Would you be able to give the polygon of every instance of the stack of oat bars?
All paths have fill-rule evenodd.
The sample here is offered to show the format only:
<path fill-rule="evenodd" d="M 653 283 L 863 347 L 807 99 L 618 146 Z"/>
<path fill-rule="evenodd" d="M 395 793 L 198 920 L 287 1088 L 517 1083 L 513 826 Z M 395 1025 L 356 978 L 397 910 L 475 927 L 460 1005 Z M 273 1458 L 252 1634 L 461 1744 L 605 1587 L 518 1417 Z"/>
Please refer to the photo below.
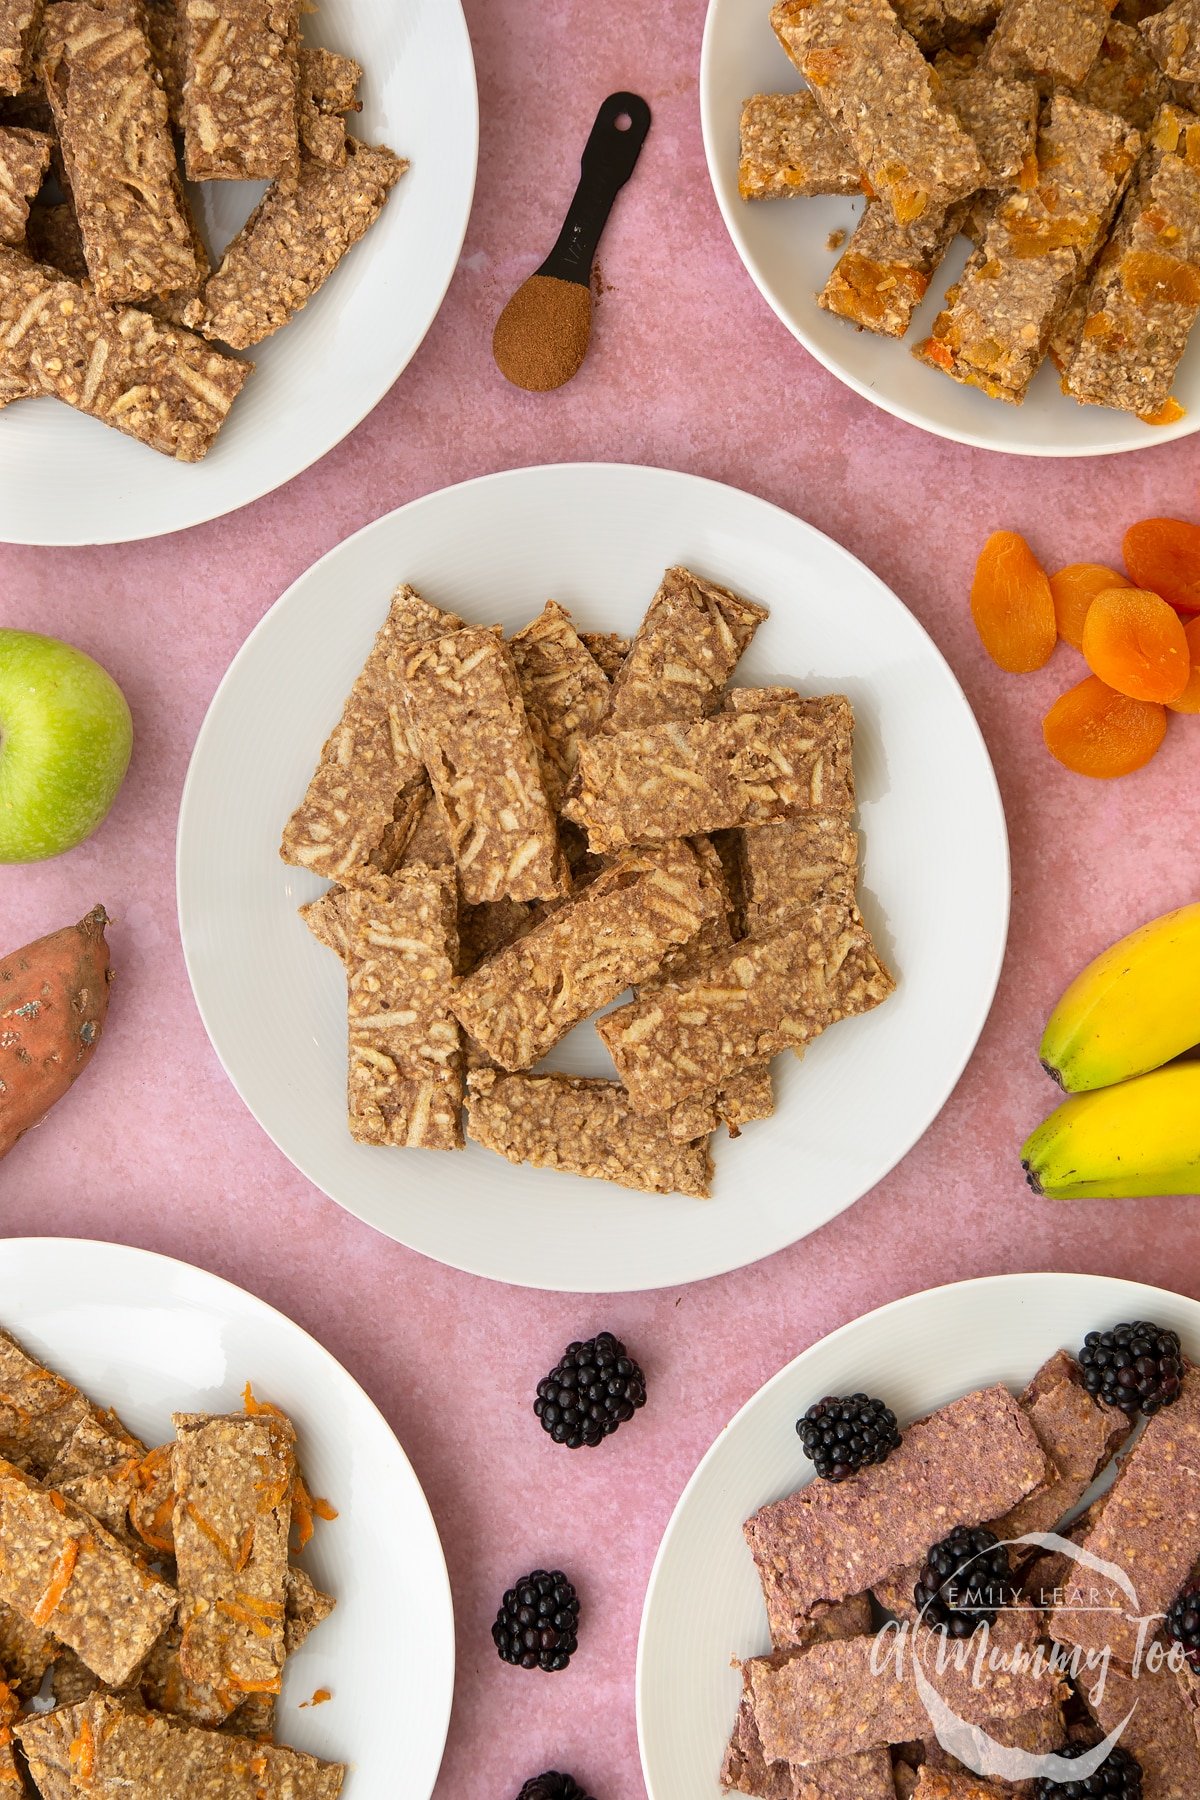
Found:
<path fill-rule="evenodd" d="M 377 217 L 406 164 L 389 150 L 347 136 L 344 115 L 356 109 L 361 67 L 348 58 L 301 44 L 299 0 L 0 0 L 0 406 L 47 393 L 181 462 L 205 456 L 254 365 L 230 354 L 266 339 L 304 306 Z M 260 179 L 269 186 L 214 270 L 183 177 L 190 182 Z"/>
<path fill-rule="evenodd" d="M 755 95 L 746 103 L 741 121 L 740 192 L 749 201 L 795 196 L 866 194 L 864 211 L 818 299 L 822 307 L 861 329 L 902 339 L 954 238 L 964 233 L 975 249 L 915 356 L 990 397 L 1020 405 L 1047 357 L 1060 370 L 1063 391 L 1081 403 L 1113 407 L 1161 425 L 1182 415 L 1170 391 L 1200 304 L 1200 0 L 783 0 L 781 0 L 769 15 L 778 39 L 807 84 L 797 92 Z"/>
<path fill-rule="evenodd" d="M 681 567 L 668 569 L 633 641 L 580 631 L 556 601 L 506 642 L 499 628 L 474 628 L 401 586 L 282 842 L 283 858 L 335 884 L 301 911 L 312 932 L 342 957 L 348 986 L 350 1133 L 365 1144 L 460 1150 L 467 1135 L 507 1158 L 659 1193 L 710 1193 L 710 1136 L 723 1123 L 731 1134 L 774 1111 L 770 1058 L 803 1047 L 830 1024 L 878 1005 L 893 989 L 857 907 L 851 707 L 843 697 L 804 698 L 790 688 L 729 688 L 729 679 L 767 611 Z M 636 996 L 596 1022 L 619 1078 L 583 1079 L 539 1066 L 568 1031 L 633 988 Z"/>
<path fill-rule="evenodd" d="M 174 1442 L 148 1450 L 119 1420 L 0 1331 L 0 1784 L 13 1795 L 37 1792 L 46 1800 L 120 1800 L 131 1795 L 209 1796 L 211 1800 L 337 1800 L 345 1770 L 274 1742 L 274 1714 L 285 1662 L 335 1605 L 289 1557 L 289 1539 L 302 1546 L 311 1534 L 313 1508 L 298 1467 L 295 1432 L 283 1413 L 246 1393 L 245 1411 L 229 1416 L 176 1414 Z"/>

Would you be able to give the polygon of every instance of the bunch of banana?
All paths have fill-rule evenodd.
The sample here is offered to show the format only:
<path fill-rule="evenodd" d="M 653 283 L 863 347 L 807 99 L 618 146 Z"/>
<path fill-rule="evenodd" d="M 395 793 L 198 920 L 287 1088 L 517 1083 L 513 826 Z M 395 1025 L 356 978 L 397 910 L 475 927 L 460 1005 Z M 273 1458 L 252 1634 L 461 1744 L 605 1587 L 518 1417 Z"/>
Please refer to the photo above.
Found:
<path fill-rule="evenodd" d="M 1021 1154 L 1030 1184 L 1037 1193 L 1061 1199 L 1200 1194 L 1200 1061 L 1175 1061 L 1200 1043 L 1200 904 L 1189 905 L 1150 923 L 1110 948 L 1084 970 L 1059 1001 L 1046 1028 L 1039 1053 L 1044 1067 L 1070 1096 L 1028 1139 Z"/>

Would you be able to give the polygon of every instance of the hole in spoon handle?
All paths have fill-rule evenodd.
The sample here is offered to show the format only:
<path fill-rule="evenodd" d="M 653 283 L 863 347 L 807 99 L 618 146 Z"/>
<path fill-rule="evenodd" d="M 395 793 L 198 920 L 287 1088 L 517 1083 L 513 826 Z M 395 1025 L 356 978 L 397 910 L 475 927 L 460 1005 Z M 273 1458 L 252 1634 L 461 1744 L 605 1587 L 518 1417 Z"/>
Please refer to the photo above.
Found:
<path fill-rule="evenodd" d="M 582 155 L 580 180 L 557 242 L 537 272 L 588 285 L 595 252 L 617 194 L 631 176 L 651 125 L 651 108 L 640 95 L 620 91 L 607 97 L 600 107 Z"/>

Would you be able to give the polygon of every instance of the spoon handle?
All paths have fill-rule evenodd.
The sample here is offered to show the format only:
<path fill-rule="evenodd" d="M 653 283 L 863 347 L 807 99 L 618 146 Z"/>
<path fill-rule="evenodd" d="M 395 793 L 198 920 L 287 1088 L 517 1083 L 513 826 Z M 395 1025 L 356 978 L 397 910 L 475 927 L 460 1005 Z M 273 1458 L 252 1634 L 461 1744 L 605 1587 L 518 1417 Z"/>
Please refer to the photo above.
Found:
<path fill-rule="evenodd" d="M 537 273 L 588 286 L 596 248 L 618 192 L 631 176 L 651 124 L 651 111 L 645 99 L 629 92 L 617 92 L 603 101 L 582 154 L 580 180 L 558 239 Z M 616 121 L 624 116 L 629 122 L 625 129 L 619 129 Z"/>

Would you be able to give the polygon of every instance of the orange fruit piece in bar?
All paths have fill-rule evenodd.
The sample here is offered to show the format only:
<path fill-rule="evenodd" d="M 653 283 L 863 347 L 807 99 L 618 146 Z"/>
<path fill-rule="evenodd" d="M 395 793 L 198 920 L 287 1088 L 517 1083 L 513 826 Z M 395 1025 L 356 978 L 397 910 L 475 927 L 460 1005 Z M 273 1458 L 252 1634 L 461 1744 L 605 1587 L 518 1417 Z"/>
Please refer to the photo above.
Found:
<path fill-rule="evenodd" d="M 1157 594 L 1172 605 L 1190 612 L 1200 612 L 1200 526 L 1173 518 L 1155 518 L 1134 523 L 1125 534 L 1123 549 L 1125 565 L 1134 584 Z"/>
<path fill-rule="evenodd" d="M 1165 706 L 1131 699 L 1117 692 L 1095 676 L 1089 676 L 1058 699 L 1043 720 L 1043 734 L 1048 750 L 1072 772 L 1098 779 L 1113 779 L 1131 773 L 1148 763 L 1163 743 L 1167 722 Z"/>
<path fill-rule="evenodd" d="M 1053 597 L 1048 577 L 1023 537 L 1014 532 L 1000 531 L 988 537 L 978 560 L 971 591 L 971 608 L 976 627 L 987 652 L 1002 669 L 1012 673 L 1029 673 L 1045 665 L 1056 645 L 1058 632 Z"/>
<path fill-rule="evenodd" d="M 1066 567 L 1050 577 L 1050 584 L 1055 610 L 1059 636 L 1077 650 L 1082 647 L 1084 620 L 1093 600 L 1103 591 L 1130 586 L 1125 577 L 1104 565 L 1089 563 L 1076 563 Z"/>
<path fill-rule="evenodd" d="M 1190 653 L 1183 625 L 1177 613 L 1157 594 L 1127 586 L 1098 593 L 1088 610 L 1084 626 L 1082 647 L 1084 658 L 1092 672 L 1124 696 L 1137 700 L 1167 704 L 1178 699 L 1187 685 L 1190 673 Z"/>
<path fill-rule="evenodd" d="M 1200 714 L 1200 615 L 1184 626 L 1191 663 L 1189 679 L 1181 695 L 1174 701 L 1169 703 L 1171 711 L 1184 714 Z"/>

